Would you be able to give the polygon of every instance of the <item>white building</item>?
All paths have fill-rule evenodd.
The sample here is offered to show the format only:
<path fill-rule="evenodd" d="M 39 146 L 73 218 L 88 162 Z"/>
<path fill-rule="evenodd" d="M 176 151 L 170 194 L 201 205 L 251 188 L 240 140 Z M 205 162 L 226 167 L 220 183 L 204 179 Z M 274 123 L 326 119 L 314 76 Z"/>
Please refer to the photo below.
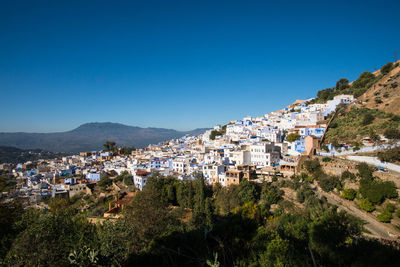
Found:
<path fill-rule="evenodd" d="M 147 182 L 148 178 L 150 175 L 150 173 L 144 170 L 139 170 L 133 173 L 133 181 L 135 186 L 138 190 L 142 191 Z"/>
<path fill-rule="evenodd" d="M 228 151 L 225 153 L 225 157 L 227 157 L 229 161 L 230 164 L 237 165 L 247 165 L 251 164 L 251 156 L 249 151 L 243 150 L 237 150 L 235 151 Z"/>
<path fill-rule="evenodd" d="M 328 115 L 334 111 L 335 111 L 337 106 L 342 103 L 347 105 L 354 101 L 354 96 L 352 95 L 336 95 L 333 100 L 331 100 L 327 101 L 327 108 L 325 111 L 325 116 Z"/>
<path fill-rule="evenodd" d="M 261 166 L 273 166 L 280 161 L 280 147 L 276 146 L 272 143 L 270 144 L 256 144 L 250 145 L 250 153 L 251 163 L 252 165 Z"/>

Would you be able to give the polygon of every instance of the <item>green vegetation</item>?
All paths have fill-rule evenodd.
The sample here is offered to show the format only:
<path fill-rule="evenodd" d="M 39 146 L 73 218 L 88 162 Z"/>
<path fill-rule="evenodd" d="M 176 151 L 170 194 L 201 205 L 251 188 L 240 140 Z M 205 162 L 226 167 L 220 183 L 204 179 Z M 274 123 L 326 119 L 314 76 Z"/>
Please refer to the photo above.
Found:
<path fill-rule="evenodd" d="M 135 147 L 134 146 L 130 147 L 124 146 L 125 147 L 121 147 L 119 150 L 119 154 L 124 155 L 128 155 L 132 154 L 133 151 L 135 151 Z"/>
<path fill-rule="evenodd" d="M 104 175 L 97 184 L 99 187 L 103 189 L 103 190 L 107 188 L 107 187 L 112 185 L 112 181 L 108 175 Z"/>
<path fill-rule="evenodd" d="M 88 223 L 85 212 L 80 212 L 79 201 L 85 206 L 92 196 L 87 196 L 69 201 L 65 200 L 51 200 L 48 210 L 23 209 L 13 203 L 0 205 L 1 261 L 6 266 L 159 266 L 262 266 L 313 266 L 312 252 L 316 266 L 362 266 L 366 265 L 385 266 L 400 260 L 398 253 L 395 249 L 370 240 L 362 239 L 362 222 L 330 206 L 324 198 L 319 199 L 307 181 L 309 175 L 303 174 L 299 178 L 271 183 L 258 184 L 243 180 L 238 186 L 222 187 L 218 185 L 211 187 L 205 184 L 201 175 L 196 180 L 183 182 L 170 177 L 162 178 L 156 175 L 150 178 L 144 190 L 137 193 L 132 202 L 124 210 L 123 217 L 115 221 L 96 225 Z M 305 208 L 296 208 L 283 198 L 283 191 L 279 188 L 278 184 L 291 187 L 297 191 L 297 197 Z M 98 207 L 104 207 L 110 199 L 106 198 L 100 201 Z M 122 174 L 117 179 L 122 182 L 128 175 Z M 372 255 L 367 259 L 364 255 Z"/>
<path fill-rule="evenodd" d="M 133 186 L 133 177 L 129 172 L 125 171 L 121 173 L 121 174 L 114 178 L 114 181 L 118 182 L 122 182 L 127 186 Z"/>
<path fill-rule="evenodd" d="M 384 132 L 384 136 L 389 139 L 400 139 L 400 130 L 399 130 L 395 128 L 386 128 Z"/>
<path fill-rule="evenodd" d="M 375 206 L 367 199 L 361 199 L 358 202 L 358 206 L 359 204 L 360 208 L 368 212 L 371 212 L 375 210 Z"/>
<path fill-rule="evenodd" d="M 103 145 L 105 150 L 106 151 L 111 152 L 115 152 L 119 149 L 118 148 L 115 142 L 108 141 Z"/>
<path fill-rule="evenodd" d="M 398 196 L 395 184 L 390 181 L 381 181 L 373 177 L 373 170 L 366 163 L 362 163 L 357 166 L 359 172 L 360 180 L 360 187 L 359 191 L 363 198 L 367 199 L 369 201 L 374 204 L 379 204 L 383 202 L 387 198 L 394 198 Z"/>
<path fill-rule="evenodd" d="M 354 181 L 356 177 L 356 175 L 351 172 L 347 170 L 346 170 L 342 173 L 341 178 L 341 180 L 349 179 L 350 181 Z"/>
<path fill-rule="evenodd" d="M 352 107 L 349 112 L 344 112 L 342 115 L 338 116 L 331 122 L 337 126 L 333 128 L 331 126 L 326 133 L 326 140 L 331 143 L 338 140 L 349 142 L 353 142 L 364 137 L 368 136 L 378 141 L 378 134 L 384 133 L 388 129 L 396 129 L 400 126 L 400 122 L 397 120 L 395 115 L 389 114 L 382 111 L 365 108 L 358 108 Z"/>
<path fill-rule="evenodd" d="M 218 136 L 221 136 L 226 134 L 226 129 L 227 125 L 224 125 L 220 131 L 214 130 L 211 131 L 210 138 L 212 140 L 216 140 L 214 139 Z"/>
<path fill-rule="evenodd" d="M 339 178 L 335 176 L 323 175 L 322 175 L 320 179 L 320 183 L 319 184 L 321 188 L 322 189 L 326 192 L 330 192 L 331 191 L 337 187 L 340 186 L 340 182 Z"/>
<path fill-rule="evenodd" d="M 394 64 L 391 62 L 390 62 L 386 64 L 381 68 L 381 73 L 384 75 L 388 74 L 394 67 Z"/>
<path fill-rule="evenodd" d="M 360 192 L 363 197 L 369 199 L 372 203 L 377 204 L 378 204 L 382 203 L 385 198 L 394 198 L 398 196 L 396 189 L 396 187 L 394 183 L 390 181 L 386 181 L 384 182 L 376 180 L 370 181 L 366 181 L 362 179 L 361 181 L 360 179 Z"/>
<path fill-rule="evenodd" d="M 290 133 L 286 138 L 287 141 L 289 142 L 293 142 L 300 139 L 300 135 L 295 133 Z"/>
<path fill-rule="evenodd" d="M 379 221 L 387 223 L 391 223 L 390 222 L 392 218 L 392 212 L 391 214 L 388 210 L 384 209 L 386 210 L 381 211 L 379 215 L 377 217 Z"/>
<path fill-rule="evenodd" d="M 342 197 L 349 200 L 353 200 L 355 199 L 357 195 L 357 191 L 353 189 L 349 188 L 351 189 L 346 189 L 342 191 Z"/>
<path fill-rule="evenodd" d="M 7 192 L 14 189 L 16 185 L 17 184 L 15 178 L 9 173 L 5 173 L 7 172 L 0 171 L 0 192 Z"/>
<path fill-rule="evenodd" d="M 319 161 L 318 159 L 314 159 L 312 160 L 308 160 L 304 162 L 304 166 L 306 170 L 310 173 L 314 173 L 319 170 L 320 170 L 321 166 Z"/>
<path fill-rule="evenodd" d="M 319 103 L 324 103 L 329 100 L 331 100 L 337 95 L 344 94 L 348 94 L 352 95 L 356 98 L 360 96 L 365 92 L 376 82 L 383 77 L 383 74 L 376 76 L 369 72 L 365 72 L 360 75 L 358 79 L 356 80 L 350 86 L 348 80 L 344 78 L 341 79 L 337 82 L 335 87 L 322 90 L 318 91 L 317 96 L 312 102 Z M 389 68 L 385 64 L 384 71 L 385 71 Z"/>
<path fill-rule="evenodd" d="M 387 162 L 399 162 L 400 160 L 400 147 L 395 147 L 382 152 L 378 152 L 377 157 L 378 155 L 379 160 Z"/>

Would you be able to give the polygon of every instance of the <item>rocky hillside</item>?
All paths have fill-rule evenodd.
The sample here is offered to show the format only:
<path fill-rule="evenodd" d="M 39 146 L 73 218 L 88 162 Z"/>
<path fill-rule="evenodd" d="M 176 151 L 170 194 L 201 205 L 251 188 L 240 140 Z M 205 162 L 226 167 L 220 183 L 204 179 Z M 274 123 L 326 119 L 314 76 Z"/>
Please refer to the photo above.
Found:
<path fill-rule="evenodd" d="M 400 116 L 400 61 L 398 61 L 392 66 L 396 66 L 386 74 L 382 74 L 380 70 L 375 73 L 378 76 L 382 75 L 382 78 L 376 82 L 361 96 L 357 99 L 360 100 L 364 103 L 358 106 L 366 107 L 370 109 L 379 109 L 388 113 L 392 113 Z"/>
<path fill-rule="evenodd" d="M 343 78 L 338 81 L 335 87 L 319 91 L 318 96 L 314 101 L 321 103 L 331 99 L 336 95 L 343 94 L 353 94 L 356 98 L 355 103 L 341 110 L 333 120 L 327 132 L 325 142 L 330 143 L 335 142 L 344 143 L 358 142 L 363 138 L 368 136 L 375 140 L 385 133 L 388 129 L 398 131 L 400 124 L 400 66 L 399 62 L 385 64 L 381 69 L 372 73 L 368 72 L 362 73 L 357 80 L 349 83 L 347 79 Z"/>

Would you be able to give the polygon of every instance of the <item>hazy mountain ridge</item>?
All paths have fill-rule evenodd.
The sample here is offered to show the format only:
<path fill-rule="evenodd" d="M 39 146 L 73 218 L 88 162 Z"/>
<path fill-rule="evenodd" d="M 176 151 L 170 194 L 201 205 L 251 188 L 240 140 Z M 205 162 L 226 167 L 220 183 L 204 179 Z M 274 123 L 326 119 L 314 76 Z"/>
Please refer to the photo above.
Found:
<path fill-rule="evenodd" d="M 50 159 L 64 156 L 67 154 L 65 153 L 55 153 L 38 149 L 28 149 L 26 150 L 13 147 L 5 146 L 0 146 L 0 163 L 22 163 L 28 161 L 35 161 L 39 159 Z"/>
<path fill-rule="evenodd" d="M 83 151 L 98 150 L 103 148 L 103 144 L 107 141 L 113 141 L 122 146 L 127 146 L 144 147 L 149 144 L 156 143 L 183 136 L 187 134 L 198 135 L 207 129 L 197 129 L 190 131 L 179 131 L 171 129 L 159 128 L 143 128 L 135 126 L 130 126 L 118 123 L 100 122 L 83 124 L 73 130 L 64 132 L 44 133 L 27 133 L 23 132 L 7 133 L 0 133 L 0 146 L 11 146 L 23 149 L 36 149 L 38 148 L 54 152 L 78 152 Z"/>

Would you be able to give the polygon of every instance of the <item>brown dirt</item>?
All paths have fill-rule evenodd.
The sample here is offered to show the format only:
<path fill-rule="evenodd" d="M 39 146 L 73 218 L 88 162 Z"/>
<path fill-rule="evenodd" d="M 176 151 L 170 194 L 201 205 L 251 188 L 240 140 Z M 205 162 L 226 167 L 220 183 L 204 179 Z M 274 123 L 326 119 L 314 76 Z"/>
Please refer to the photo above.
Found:
<path fill-rule="evenodd" d="M 400 64 L 399 65 L 373 85 L 370 89 L 357 99 L 365 102 L 362 104 L 358 104 L 359 107 L 366 107 L 372 109 L 379 109 L 384 111 L 388 113 L 392 113 L 400 116 Z M 382 100 L 382 103 L 376 103 L 376 99 Z M 373 74 L 379 75 L 381 71 L 377 71 Z M 399 59 L 396 63 L 400 63 Z M 397 87 L 393 86 L 397 83 Z"/>

